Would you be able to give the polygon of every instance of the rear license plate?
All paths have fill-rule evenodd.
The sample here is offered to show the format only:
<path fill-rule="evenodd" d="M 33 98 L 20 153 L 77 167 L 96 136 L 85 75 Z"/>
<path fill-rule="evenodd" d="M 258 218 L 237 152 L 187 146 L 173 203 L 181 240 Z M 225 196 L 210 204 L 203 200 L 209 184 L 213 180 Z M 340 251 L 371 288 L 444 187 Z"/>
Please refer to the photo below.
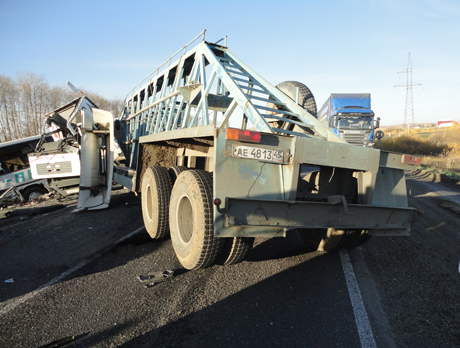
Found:
<path fill-rule="evenodd" d="M 236 157 L 250 159 L 254 159 L 262 161 L 278 163 L 284 163 L 284 152 L 281 150 L 277 150 L 269 149 L 247 146 L 233 145 L 233 157 Z"/>

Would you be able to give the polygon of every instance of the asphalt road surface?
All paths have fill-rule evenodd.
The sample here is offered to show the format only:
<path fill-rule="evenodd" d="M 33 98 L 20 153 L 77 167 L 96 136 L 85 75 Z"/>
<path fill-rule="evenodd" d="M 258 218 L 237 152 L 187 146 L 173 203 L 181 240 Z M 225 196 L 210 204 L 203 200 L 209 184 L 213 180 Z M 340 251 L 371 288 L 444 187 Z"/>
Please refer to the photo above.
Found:
<path fill-rule="evenodd" d="M 73 214 L 71 207 L 22 221 L 20 216 L 0 219 L 0 347 L 40 347 L 56 340 L 68 338 L 67 347 L 447 347 L 460 347 L 460 311 L 459 288 L 460 234 L 456 203 L 460 190 L 452 186 L 444 186 L 419 177 L 409 177 L 407 181 L 411 205 L 426 212 L 417 222 L 410 237 L 374 237 L 366 244 L 353 250 L 336 253 L 309 252 L 295 230 L 285 238 L 256 239 L 255 247 L 244 262 L 231 266 L 214 266 L 205 270 L 189 271 L 183 269 L 175 258 L 170 239 L 151 240 L 143 229 L 139 198 L 123 190 L 115 192 L 108 210 Z M 165 270 L 175 270 L 174 276 L 159 284 L 146 288 L 136 277 Z"/>

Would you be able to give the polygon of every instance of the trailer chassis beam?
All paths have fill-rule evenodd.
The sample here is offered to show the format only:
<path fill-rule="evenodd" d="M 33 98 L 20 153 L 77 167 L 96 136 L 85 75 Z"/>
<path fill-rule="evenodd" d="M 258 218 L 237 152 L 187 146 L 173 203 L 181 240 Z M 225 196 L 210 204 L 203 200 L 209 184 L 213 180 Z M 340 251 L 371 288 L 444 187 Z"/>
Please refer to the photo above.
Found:
<path fill-rule="evenodd" d="M 219 207 L 218 212 L 225 215 L 225 227 L 243 226 L 272 227 L 279 227 L 288 229 L 301 228 L 311 229 L 321 228 L 352 229 L 383 230 L 405 232 L 409 235 L 411 225 L 415 220 L 417 210 L 413 208 L 375 206 L 354 204 L 347 204 L 343 196 L 329 196 L 328 203 L 320 202 L 268 200 L 226 197 L 224 209 Z"/>

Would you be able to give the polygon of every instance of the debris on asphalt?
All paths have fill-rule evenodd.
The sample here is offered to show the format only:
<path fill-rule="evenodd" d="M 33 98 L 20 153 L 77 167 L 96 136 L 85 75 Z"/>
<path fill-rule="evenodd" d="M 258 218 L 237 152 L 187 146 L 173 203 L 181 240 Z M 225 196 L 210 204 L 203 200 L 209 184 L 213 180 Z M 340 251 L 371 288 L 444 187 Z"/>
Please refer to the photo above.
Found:
<path fill-rule="evenodd" d="M 75 336 L 70 336 L 62 338 L 41 346 L 38 348 L 54 348 L 61 347 L 68 344 L 72 342 L 74 342 L 90 334 L 90 332 L 88 332 Z"/>
<path fill-rule="evenodd" d="M 142 283 L 143 283 L 145 288 L 148 288 L 165 281 L 169 278 L 172 278 L 174 274 L 174 271 L 170 270 L 166 270 L 161 272 L 150 273 L 146 275 L 141 275 L 137 277 L 136 278 Z"/>
<path fill-rule="evenodd" d="M 5 207 L 16 204 L 20 204 L 24 202 L 24 199 L 20 192 L 15 188 L 17 187 L 10 187 L 10 188 L 0 195 L 0 206 Z"/>
<path fill-rule="evenodd" d="M 64 338 L 56 340 L 45 345 L 38 347 L 41 348 L 55 348 L 63 346 L 76 340 L 76 336 L 69 336 Z"/>
<path fill-rule="evenodd" d="M 41 206 L 43 207 L 30 208 L 18 209 L 11 211 L 7 213 L 7 216 L 30 216 L 43 214 L 65 208 L 65 205 L 63 205 L 57 204 L 59 205 Z"/>
<path fill-rule="evenodd" d="M 14 283 L 14 282 L 13 278 L 12 278 L 5 280 L 5 283 Z"/>

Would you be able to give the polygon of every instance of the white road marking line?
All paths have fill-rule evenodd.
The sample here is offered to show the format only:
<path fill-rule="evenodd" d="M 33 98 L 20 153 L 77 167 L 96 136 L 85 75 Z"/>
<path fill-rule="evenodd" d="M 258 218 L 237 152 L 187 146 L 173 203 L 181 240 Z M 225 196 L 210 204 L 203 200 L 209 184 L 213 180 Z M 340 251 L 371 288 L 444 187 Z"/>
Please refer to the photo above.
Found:
<path fill-rule="evenodd" d="M 106 252 L 108 249 L 108 247 L 100 251 L 68 270 L 44 284 L 35 290 L 30 292 L 25 295 L 19 297 L 15 300 L 9 303 L 4 307 L 0 311 L 0 315 L 3 315 L 14 309 L 20 305 L 31 299 L 47 288 L 53 285 L 87 264 Z M 127 235 L 116 241 L 113 245 L 119 244 L 120 243 L 143 230 L 144 228 L 143 226 Z"/>
<path fill-rule="evenodd" d="M 347 250 L 340 250 L 340 256 L 343 269 L 352 305 L 360 339 L 361 345 L 364 348 L 377 348 L 376 344 L 362 298 L 349 255 Z"/>

